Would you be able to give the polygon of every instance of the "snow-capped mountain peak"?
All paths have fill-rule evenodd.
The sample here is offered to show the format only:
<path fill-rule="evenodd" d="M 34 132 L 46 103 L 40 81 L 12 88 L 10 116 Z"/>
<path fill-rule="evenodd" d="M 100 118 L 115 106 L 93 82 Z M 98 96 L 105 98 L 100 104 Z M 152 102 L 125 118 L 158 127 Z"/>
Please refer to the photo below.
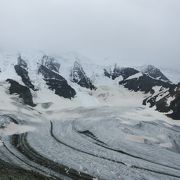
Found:
<path fill-rule="evenodd" d="M 156 67 L 152 65 L 148 65 L 140 67 L 140 71 L 147 74 L 153 78 L 168 82 L 170 82 L 170 81 L 161 71 L 161 70 Z"/>

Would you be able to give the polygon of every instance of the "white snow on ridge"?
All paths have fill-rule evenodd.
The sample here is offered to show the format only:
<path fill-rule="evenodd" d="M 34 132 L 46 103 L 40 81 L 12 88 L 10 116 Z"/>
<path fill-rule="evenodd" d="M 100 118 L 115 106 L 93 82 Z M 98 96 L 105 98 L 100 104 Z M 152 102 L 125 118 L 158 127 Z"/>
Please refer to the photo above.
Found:
<path fill-rule="evenodd" d="M 126 80 L 135 79 L 137 79 L 143 75 L 140 71 L 139 73 L 137 73 L 127 78 Z"/>

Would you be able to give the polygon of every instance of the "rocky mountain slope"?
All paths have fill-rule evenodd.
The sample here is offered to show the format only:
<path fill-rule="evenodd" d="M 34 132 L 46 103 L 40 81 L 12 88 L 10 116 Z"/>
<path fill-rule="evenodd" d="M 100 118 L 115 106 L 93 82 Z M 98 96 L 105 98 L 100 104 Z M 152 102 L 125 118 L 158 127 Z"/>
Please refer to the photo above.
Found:
<path fill-rule="evenodd" d="M 150 77 L 158 79 L 162 81 L 169 82 L 171 81 L 161 72 L 161 70 L 152 65 L 146 65 L 148 66 L 141 67 L 140 70 L 142 72 L 149 75 Z"/>
<path fill-rule="evenodd" d="M 46 57 L 46 61 L 44 62 L 42 59 L 42 65 L 41 63 L 38 69 L 38 73 L 41 74 L 42 74 L 43 78 L 47 85 L 50 90 L 54 91 L 56 95 L 63 96 L 64 98 L 68 98 L 70 99 L 74 97 L 76 93 L 75 91 L 68 83 L 58 72 L 58 70 L 60 66 L 61 65 L 56 62 L 54 62 L 54 60 L 55 59 Z M 44 60 L 44 57 L 43 58 Z"/>
<path fill-rule="evenodd" d="M 70 64 L 66 59 L 67 63 L 61 58 L 57 58 L 46 55 L 42 55 L 35 59 L 26 59 L 21 56 L 13 56 L 11 62 L 11 67 L 3 68 L 6 63 L 7 59 L 2 59 L 0 77 L 2 83 L 8 82 L 9 84 L 8 88 L 9 92 L 9 96 L 12 94 L 16 95 L 17 93 L 20 102 L 36 108 L 36 107 L 41 102 L 33 102 L 39 99 L 48 99 L 51 94 L 44 94 L 44 98 L 42 92 L 47 91 L 50 93 L 63 98 L 63 102 L 67 99 L 80 99 L 88 102 L 92 101 L 92 104 L 100 99 L 105 101 L 106 94 L 98 94 L 102 89 L 101 82 L 106 78 L 105 82 L 112 82 L 107 84 L 110 88 L 114 82 L 118 82 L 119 89 L 123 87 L 128 91 L 142 94 L 142 99 L 141 104 L 147 106 L 165 114 L 173 119 L 180 119 L 180 84 L 174 84 L 157 68 L 151 65 L 142 68 L 126 67 L 121 67 L 117 65 L 113 67 L 99 67 L 95 69 L 94 66 L 79 62 L 72 59 Z M 48 104 L 54 104 L 53 99 L 50 101 L 44 101 Z M 112 93 L 110 89 L 108 93 Z M 119 102 L 122 99 L 117 99 Z"/>
<path fill-rule="evenodd" d="M 96 89 L 94 85 L 92 83 L 89 77 L 88 78 L 81 65 L 81 64 L 76 61 L 75 60 L 74 65 L 71 72 L 70 77 L 73 83 L 74 82 L 78 84 L 83 87 L 93 90 L 94 89 Z"/>
<path fill-rule="evenodd" d="M 160 112 L 168 113 L 167 114 L 168 116 L 173 118 L 174 119 L 180 119 L 179 102 L 179 84 L 175 84 L 171 83 L 169 79 L 158 69 L 153 66 L 150 65 L 146 67 L 148 68 L 142 69 L 144 70 L 139 71 L 135 69 L 127 67 L 128 68 L 120 68 L 116 66 L 114 68 L 111 72 L 112 72 L 112 75 L 107 74 L 107 70 L 105 70 L 105 75 L 109 77 L 112 77 L 112 79 L 122 76 L 123 80 L 118 83 L 122 85 L 129 90 L 137 92 L 140 91 L 146 94 L 147 94 L 147 96 L 143 101 L 143 105 L 148 105 L 149 103 L 149 107 L 153 107 Z"/>

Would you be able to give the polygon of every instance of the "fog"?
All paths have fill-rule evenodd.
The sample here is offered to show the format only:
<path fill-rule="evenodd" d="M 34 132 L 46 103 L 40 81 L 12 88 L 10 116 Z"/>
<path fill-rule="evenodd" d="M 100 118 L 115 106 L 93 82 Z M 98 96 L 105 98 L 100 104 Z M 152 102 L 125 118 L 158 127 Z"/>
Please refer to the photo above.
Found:
<path fill-rule="evenodd" d="M 109 60 L 114 59 L 120 62 L 127 62 L 135 64 L 153 64 L 161 66 L 179 68 L 180 64 L 180 0 L 0 0 L 0 48 L 13 49 L 21 50 L 22 49 L 34 49 L 54 53 L 68 52 L 70 51 L 77 52 L 96 60 L 105 58 Z"/>

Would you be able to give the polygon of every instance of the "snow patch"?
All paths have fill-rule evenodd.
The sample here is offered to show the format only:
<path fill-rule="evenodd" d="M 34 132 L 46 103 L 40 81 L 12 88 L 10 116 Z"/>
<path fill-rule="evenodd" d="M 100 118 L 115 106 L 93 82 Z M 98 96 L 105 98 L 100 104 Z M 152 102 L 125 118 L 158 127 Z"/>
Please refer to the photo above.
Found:
<path fill-rule="evenodd" d="M 126 80 L 134 79 L 138 79 L 140 77 L 144 75 L 140 72 L 138 73 L 137 73 L 127 78 Z"/>

